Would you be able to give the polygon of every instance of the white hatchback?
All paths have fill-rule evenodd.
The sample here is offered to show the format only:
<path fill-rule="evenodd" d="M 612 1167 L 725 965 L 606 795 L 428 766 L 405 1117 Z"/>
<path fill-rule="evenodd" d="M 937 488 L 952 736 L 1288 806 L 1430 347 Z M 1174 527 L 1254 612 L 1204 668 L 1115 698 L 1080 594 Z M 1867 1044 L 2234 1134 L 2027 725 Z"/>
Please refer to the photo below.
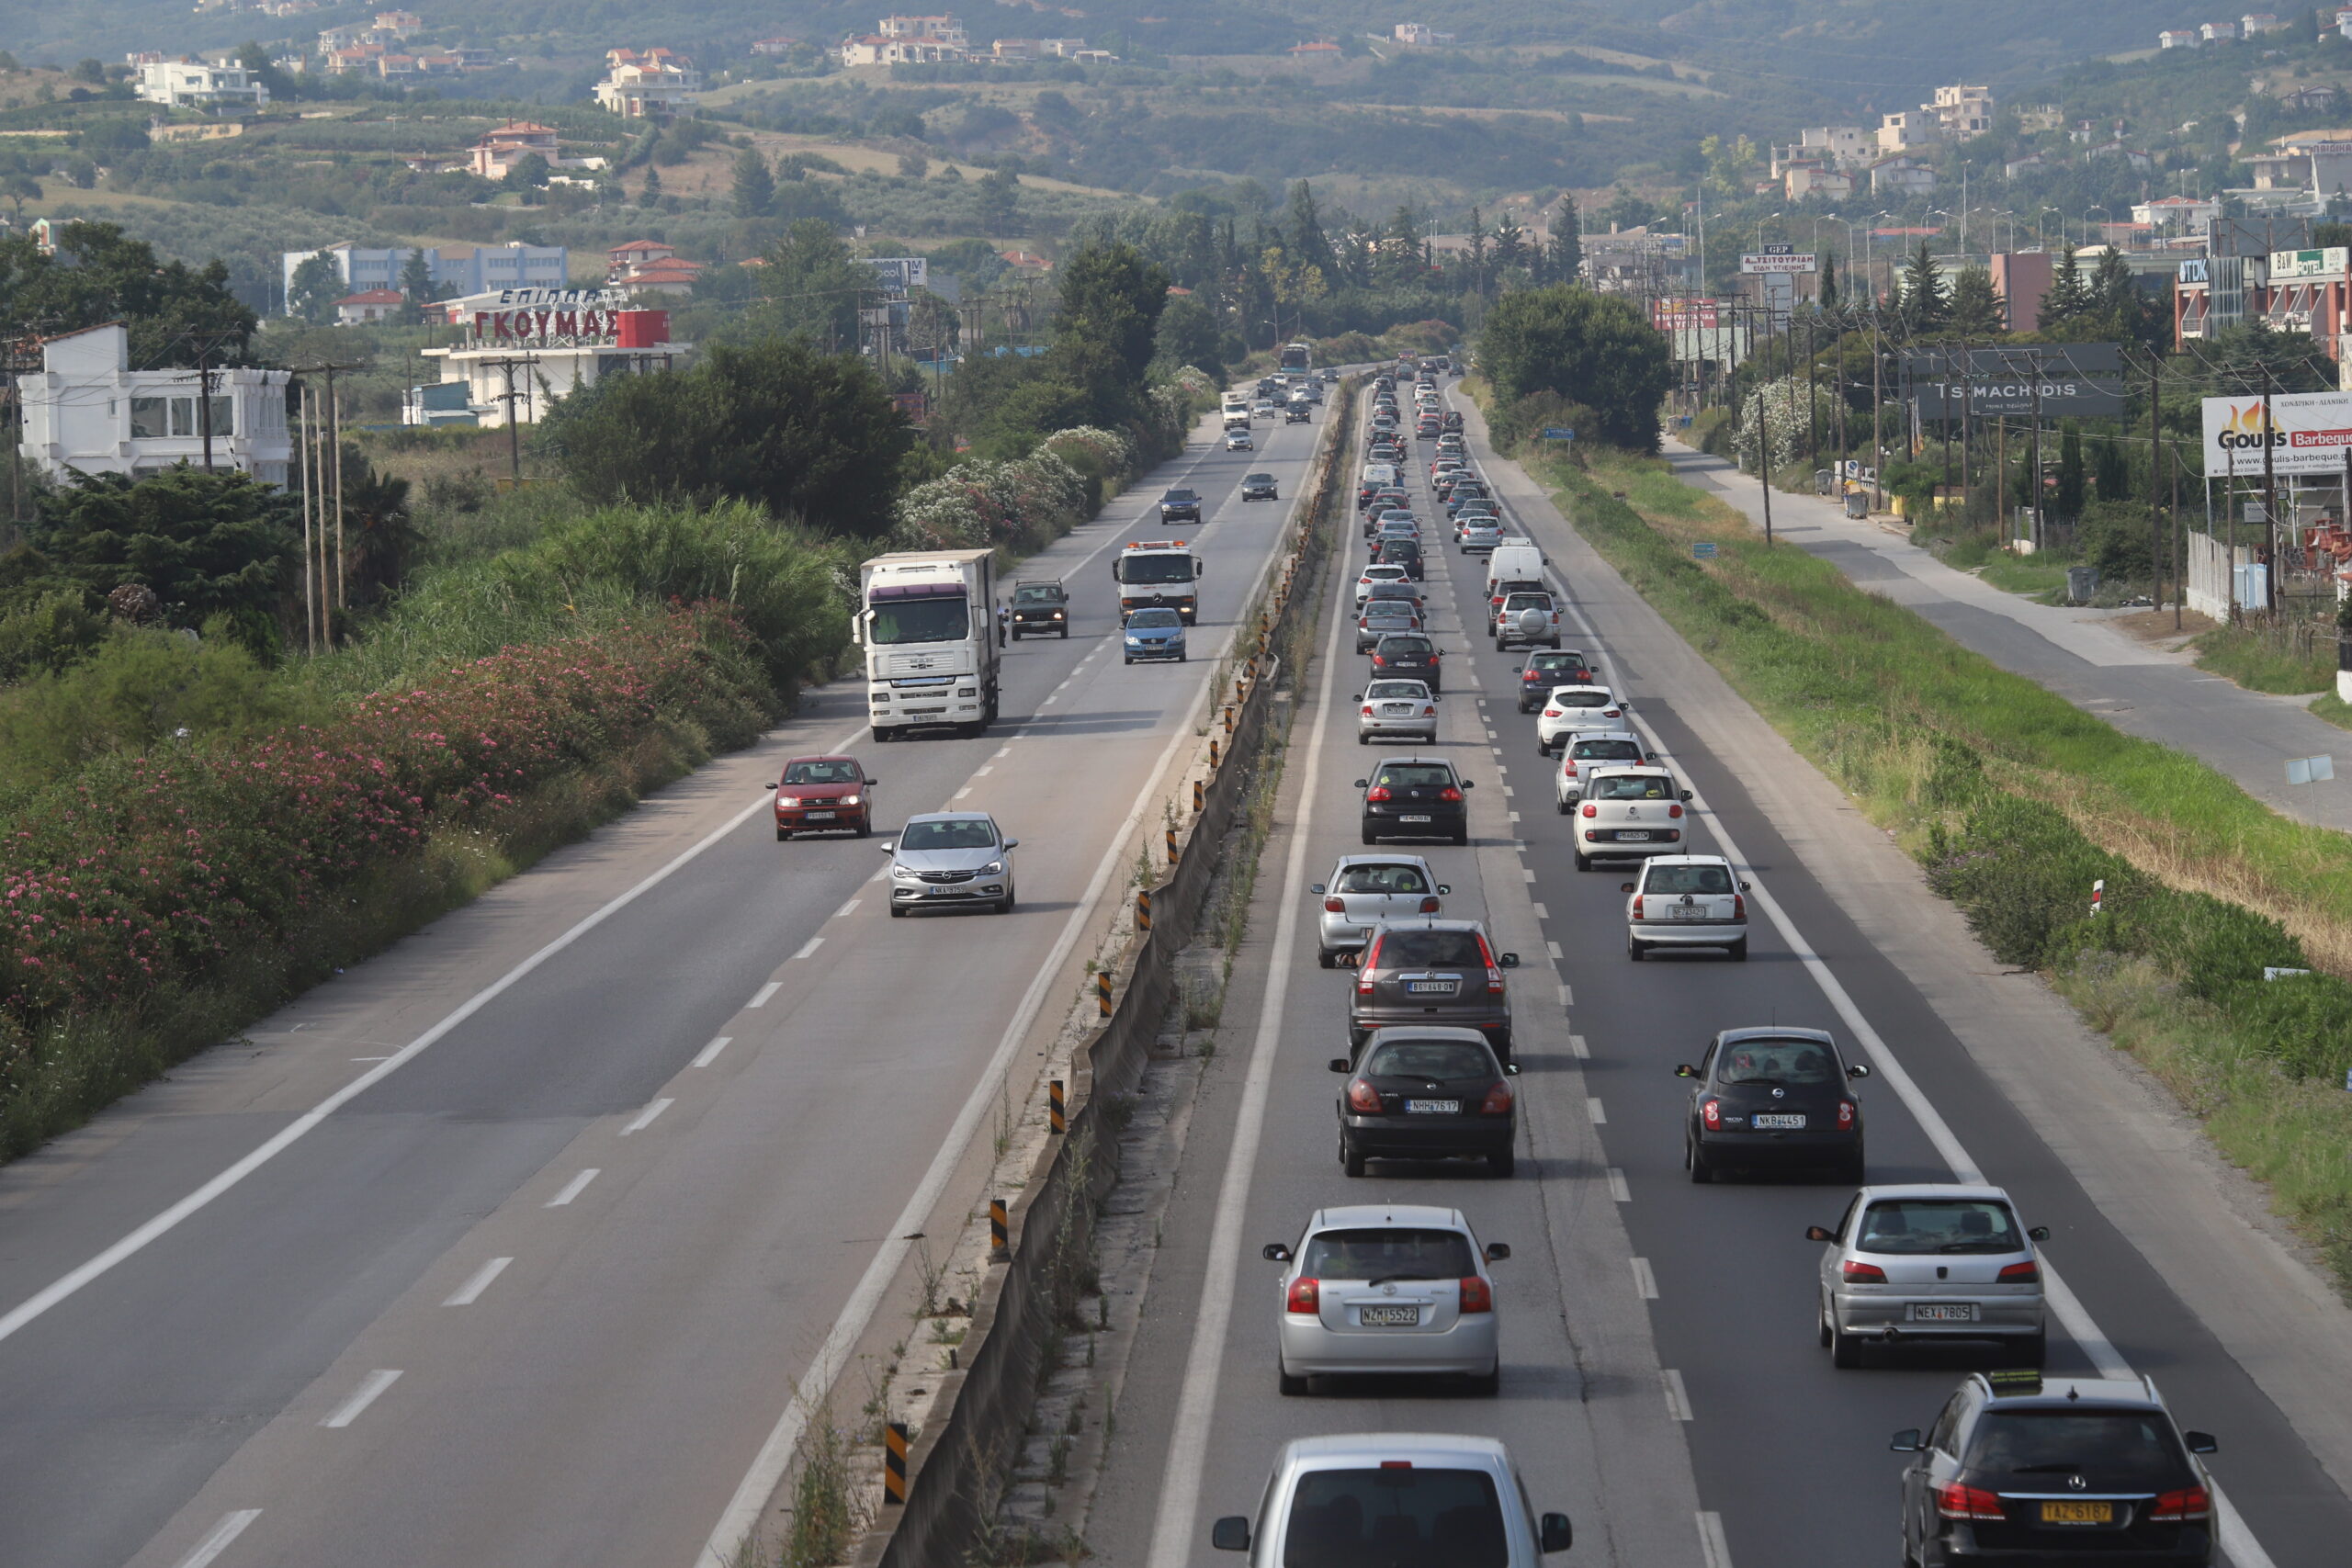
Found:
<path fill-rule="evenodd" d="M 1438 721 L 1436 707 L 1441 699 L 1422 680 L 1399 678 L 1373 681 L 1359 698 L 1358 737 L 1360 745 L 1369 744 L 1376 739 L 1410 739 L 1432 745 L 1436 742 Z"/>
<path fill-rule="evenodd" d="M 1635 858 L 1682 853 L 1688 840 L 1685 804 L 1692 798 L 1692 791 L 1678 788 L 1673 776 L 1663 767 L 1640 764 L 1592 770 L 1586 781 L 1573 831 L 1575 865 L 1579 872 L 1590 870 L 1596 858 Z"/>
<path fill-rule="evenodd" d="M 1654 761 L 1656 754 L 1645 750 L 1638 737 L 1626 730 L 1582 731 L 1566 746 L 1561 767 L 1555 773 L 1555 801 L 1559 815 L 1570 815 L 1582 795 L 1584 776 L 1597 768 L 1642 763 Z"/>
<path fill-rule="evenodd" d="M 1645 862 L 1635 880 L 1621 885 L 1627 899 L 1628 957 L 1634 961 L 1644 960 L 1654 947 L 1720 947 L 1737 962 L 1747 956 L 1747 923 L 1744 895 L 1750 886 L 1722 856 L 1687 855 L 1652 857 Z"/>
<path fill-rule="evenodd" d="M 1419 855 L 1363 853 L 1340 856 L 1326 882 L 1310 886 L 1321 907 L 1318 921 L 1318 961 L 1322 967 L 1332 968 L 1342 954 L 1363 951 L 1372 929 L 1385 922 L 1441 914 L 1451 886 L 1438 883 L 1429 863 Z"/>
<path fill-rule="evenodd" d="M 1482 1247 L 1460 1211 L 1432 1206 L 1383 1204 L 1329 1208 L 1313 1213 L 1295 1247 L 1273 1242 L 1261 1248 L 1264 1258 L 1284 1264 L 1278 1337 L 1279 1386 L 1283 1394 L 1304 1394 L 1314 1375 L 1406 1375 L 1468 1378 L 1476 1393 L 1492 1394 L 1499 1382 L 1498 1337 L 1489 1262 L 1508 1258 L 1510 1247 L 1498 1244 Z"/>
<path fill-rule="evenodd" d="M 1582 732 L 1595 730 L 1617 731 L 1624 729 L 1631 704 L 1622 701 L 1611 688 L 1593 683 L 1555 687 L 1537 716 L 1539 754 L 1550 757 Z"/>
<path fill-rule="evenodd" d="M 1372 585 L 1376 582 L 1409 581 L 1409 574 L 1404 567 L 1396 565 L 1374 564 L 1366 567 L 1357 581 L 1354 590 L 1355 601 L 1360 605 L 1370 597 Z"/>

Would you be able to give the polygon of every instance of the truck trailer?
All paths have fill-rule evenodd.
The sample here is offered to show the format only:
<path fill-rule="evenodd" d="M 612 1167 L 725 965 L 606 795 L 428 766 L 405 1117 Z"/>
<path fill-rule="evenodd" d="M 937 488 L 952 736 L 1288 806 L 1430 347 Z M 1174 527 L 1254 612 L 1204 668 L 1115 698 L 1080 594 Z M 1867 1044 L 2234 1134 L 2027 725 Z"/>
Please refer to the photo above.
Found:
<path fill-rule="evenodd" d="M 1001 657 L 995 633 L 994 557 L 988 549 L 894 553 L 865 560 L 859 569 L 859 606 L 853 622 L 853 637 L 865 649 L 870 722 L 877 743 L 926 728 L 947 728 L 976 735 L 984 732 L 999 715 Z"/>

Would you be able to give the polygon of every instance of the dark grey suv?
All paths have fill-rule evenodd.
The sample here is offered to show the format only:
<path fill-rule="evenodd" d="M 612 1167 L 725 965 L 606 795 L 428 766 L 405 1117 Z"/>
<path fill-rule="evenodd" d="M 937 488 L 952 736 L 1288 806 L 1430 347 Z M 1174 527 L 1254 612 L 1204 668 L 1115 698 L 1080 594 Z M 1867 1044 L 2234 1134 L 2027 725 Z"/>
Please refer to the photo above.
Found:
<path fill-rule="evenodd" d="M 1382 924 L 1373 930 L 1358 960 L 1348 1015 L 1351 1052 L 1359 1051 L 1374 1031 L 1387 1027 L 1440 1025 L 1477 1030 L 1506 1065 L 1511 1060 L 1511 1014 L 1503 971 L 1519 966 L 1516 953 L 1495 953 L 1480 921 L 1421 919 Z"/>

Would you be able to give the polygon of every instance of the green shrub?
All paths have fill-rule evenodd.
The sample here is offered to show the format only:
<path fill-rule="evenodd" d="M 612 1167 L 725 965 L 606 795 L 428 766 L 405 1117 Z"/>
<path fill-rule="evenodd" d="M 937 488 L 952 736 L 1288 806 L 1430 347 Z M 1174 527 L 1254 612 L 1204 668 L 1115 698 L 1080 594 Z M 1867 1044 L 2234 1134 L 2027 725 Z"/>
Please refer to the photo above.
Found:
<path fill-rule="evenodd" d="M 87 595 L 76 589 L 53 589 L 0 617 L 0 683 L 17 681 L 29 675 L 59 672 L 81 659 L 106 639 L 107 621 L 87 607 Z"/>

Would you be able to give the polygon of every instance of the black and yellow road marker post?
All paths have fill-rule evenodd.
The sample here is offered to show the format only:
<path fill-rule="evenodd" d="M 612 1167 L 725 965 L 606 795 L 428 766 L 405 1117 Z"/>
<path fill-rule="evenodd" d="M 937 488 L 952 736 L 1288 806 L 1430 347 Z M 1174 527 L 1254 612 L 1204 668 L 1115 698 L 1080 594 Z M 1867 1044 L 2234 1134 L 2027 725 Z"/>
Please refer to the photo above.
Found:
<path fill-rule="evenodd" d="M 990 1199 L 989 1205 L 990 1237 L 990 1261 L 1000 1263 L 1007 1261 L 1009 1258 L 1009 1224 L 1007 1206 L 1002 1199 Z"/>
<path fill-rule="evenodd" d="M 1049 1079 L 1048 1087 L 1049 1131 L 1057 1135 L 1067 1132 L 1066 1092 L 1064 1081 L 1059 1079 Z"/>
<path fill-rule="evenodd" d="M 885 1426 L 885 1449 L 884 1501 L 886 1505 L 903 1506 L 907 1500 L 907 1460 L 910 1428 L 905 1423 L 890 1422 Z"/>

